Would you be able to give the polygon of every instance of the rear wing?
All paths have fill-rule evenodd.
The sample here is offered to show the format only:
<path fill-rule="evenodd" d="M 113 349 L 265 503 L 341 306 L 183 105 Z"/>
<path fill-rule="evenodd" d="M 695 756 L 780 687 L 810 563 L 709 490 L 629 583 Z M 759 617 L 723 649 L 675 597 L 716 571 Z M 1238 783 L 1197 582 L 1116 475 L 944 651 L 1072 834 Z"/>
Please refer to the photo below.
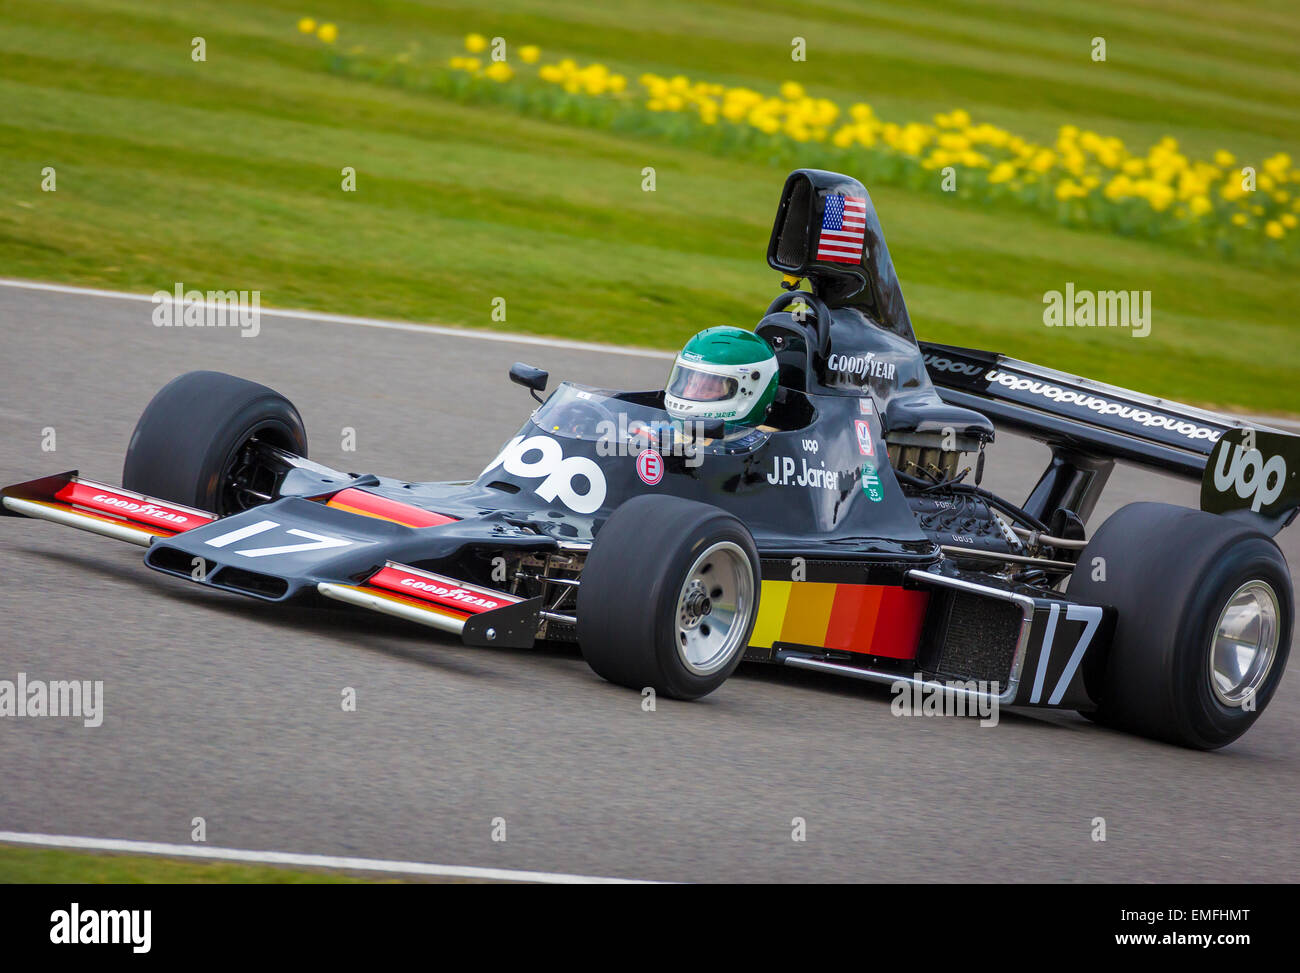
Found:
<path fill-rule="evenodd" d="M 1300 510 L 1300 437 L 1243 420 L 1086 379 L 994 353 L 921 341 L 920 345 L 930 377 L 944 401 L 981 412 L 997 425 L 1052 445 L 1125 462 L 1201 482 L 1201 509 L 1217 513 L 1247 513 L 1264 521 L 1274 534 Z"/>

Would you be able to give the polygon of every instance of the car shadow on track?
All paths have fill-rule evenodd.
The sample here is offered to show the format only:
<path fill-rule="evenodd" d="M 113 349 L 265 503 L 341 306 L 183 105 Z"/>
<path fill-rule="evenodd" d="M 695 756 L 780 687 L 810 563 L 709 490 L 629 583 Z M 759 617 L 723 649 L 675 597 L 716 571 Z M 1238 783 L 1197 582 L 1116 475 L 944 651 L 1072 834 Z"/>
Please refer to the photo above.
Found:
<path fill-rule="evenodd" d="M 271 602 L 192 583 L 142 567 L 149 576 L 123 571 L 119 563 L 63 551 L 26 547 L 16 550 L 18 554 L 39 558 L 122 582 L 135 583 L 180 605 L 214 611 L 233 618 L 245 619 L 303 634 L 468 676 L 500 676 L 500 671 L 487 671 L 465 656 L 489 652 L 496 656 L 514 654 L 524 656 L 581 659 L 576 646 L 569 647 L 559 643 L 540 643 L 531 649 L 469 648 L 444 633 L 379 613 L 355 609 L 310 593 L 303 601 Z"/>
<path fill-rule="evenodd" d="M 873 703 L 888 707 L 894 698 L 890 686 L 832 674 L 752 662 L 742 665 L 729 682 L 751 680 L 757 682 L 813 690 L 821 694 L 860 700 L 865 706 Z M 999 707 L 998 721 L 1022 725 L 1077 732 L 1100 729 L 1072 712 L 1037 712 L 1029 710 Z M 971 717 L 944 717 L 975 719 Z"/>
<path fill-rule="evenodd" d="M 180 605 L 214 611 L 230 617 L 257 622 L 460 675 L 483 678 L 510 679 L 498 666 L 489 669 L 474 663 L 472 657 L 489 652 L 495 658 L 546 660 L 550 671 L 570 672 L 585 682 L 604 683 L 584 666 L 568 666 L 563 663 L 583 661 L 577 645 L 543 641 L 530 648 L 469 648 L 442 633 L 378 613 L 357 610 L 314 595 L 301 602 L 269 602 L 194 584 L 138 566 L 149 575 L 123 571 L 119 561 L 36 547 L 22 547 L 15 552 L 117 580 L 135 583 Z M 744 663 L 728 683 L 734 690 L 747 681 L 779 687 L 814 690 L 820 694 L 860 700 L 865 705 L 891 703 L 891 687 L 828 674 L 759 663 Z M 1001 709 L 999 720 L 1071 731 L 1102 730 L 1070 714 L 1042 714 Z M 745 705 L 732 693 L 712 695 L 690 705 Z"/>

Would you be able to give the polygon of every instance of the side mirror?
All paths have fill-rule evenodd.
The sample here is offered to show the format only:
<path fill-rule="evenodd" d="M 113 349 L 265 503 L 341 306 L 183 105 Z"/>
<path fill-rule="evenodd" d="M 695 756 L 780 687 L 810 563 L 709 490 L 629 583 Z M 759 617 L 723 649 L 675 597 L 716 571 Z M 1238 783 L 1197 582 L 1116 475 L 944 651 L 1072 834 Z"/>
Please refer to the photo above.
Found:
<path fill-rule="evenodd" d="M 542 401 L 538 393 L 546 388 L 549 378 L 549 373 L 545 370 L 520 362 L 516 362 L 510 367 L 509 376 L 511 381 L 529 389 L 535 399 Z"/>

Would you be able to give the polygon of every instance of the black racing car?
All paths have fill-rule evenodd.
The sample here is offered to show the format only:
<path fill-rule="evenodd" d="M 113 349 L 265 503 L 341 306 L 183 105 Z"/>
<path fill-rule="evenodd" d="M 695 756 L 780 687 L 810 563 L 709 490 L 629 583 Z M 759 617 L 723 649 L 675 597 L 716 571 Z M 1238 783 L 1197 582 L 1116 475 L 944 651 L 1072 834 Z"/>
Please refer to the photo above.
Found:
<path fill-rule="evenodd" d="M 597 674 L 630 688 L 695 699 L 717 689 L 745 658 L 1010 705 L 1076 709 L 1102 723 L 1197 748 L 1217 748 L 1241 735 L 1267 706 L 1283 674 L 1292 634 L 1293 592 L 1286 562 L 1271 538 L 1300 510 L 1300 438 L 992 354 L 917 341 L 873 205 L 862 184 L 841 174 L 800 169 L 785 184 L 767 255 L 787 287 L 754 327 L 778 362 L 777 391 L 762 423 L 742 428 L 717 420 L 683 423 L 665 410 L 664 391 L 622 392 L 563 383 L 473 482 L 428 483 L 328 469 L 309 460 L 303 422 L 288 399 L 264 386 L 215 372 L 189 372 L 166 385 L 144 410 L 128 447 L 121 490 L 65 473 L 4 488 L 4 512 L 62 523 L 141 544 L 148 567 L 197 583 L 271 601 L 322 597 L 435 627 L 477 646 L 529 646 L 539 639 L 575 642 Z M 1200 511 L 1154 502 L 1129 504 L 1090 532 L 1086 525 L 1116 460 L 1202 481 Z M 1021 502 L 1003 499 L 978 485 L 996 424 L 1050 444 L 1051 462 Z M 539 396 L 547 373 L 519 364 L 510 377 Z"/>

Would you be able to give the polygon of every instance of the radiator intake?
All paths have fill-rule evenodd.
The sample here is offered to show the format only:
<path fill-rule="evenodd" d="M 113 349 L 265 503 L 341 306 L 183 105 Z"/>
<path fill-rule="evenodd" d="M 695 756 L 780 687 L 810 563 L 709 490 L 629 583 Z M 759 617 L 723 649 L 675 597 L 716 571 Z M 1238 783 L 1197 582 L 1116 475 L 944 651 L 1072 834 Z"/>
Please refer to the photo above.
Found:
<path fill-rule="evenodd" d="M 1018 604 L 960 591 L 934 591 L 932 605 L 922 637 L 918 660 L 923 671 L 938 678 L 998 682 L 1005 689 L 1009 679 L 1024 621 L 1024 613 Z"/>

